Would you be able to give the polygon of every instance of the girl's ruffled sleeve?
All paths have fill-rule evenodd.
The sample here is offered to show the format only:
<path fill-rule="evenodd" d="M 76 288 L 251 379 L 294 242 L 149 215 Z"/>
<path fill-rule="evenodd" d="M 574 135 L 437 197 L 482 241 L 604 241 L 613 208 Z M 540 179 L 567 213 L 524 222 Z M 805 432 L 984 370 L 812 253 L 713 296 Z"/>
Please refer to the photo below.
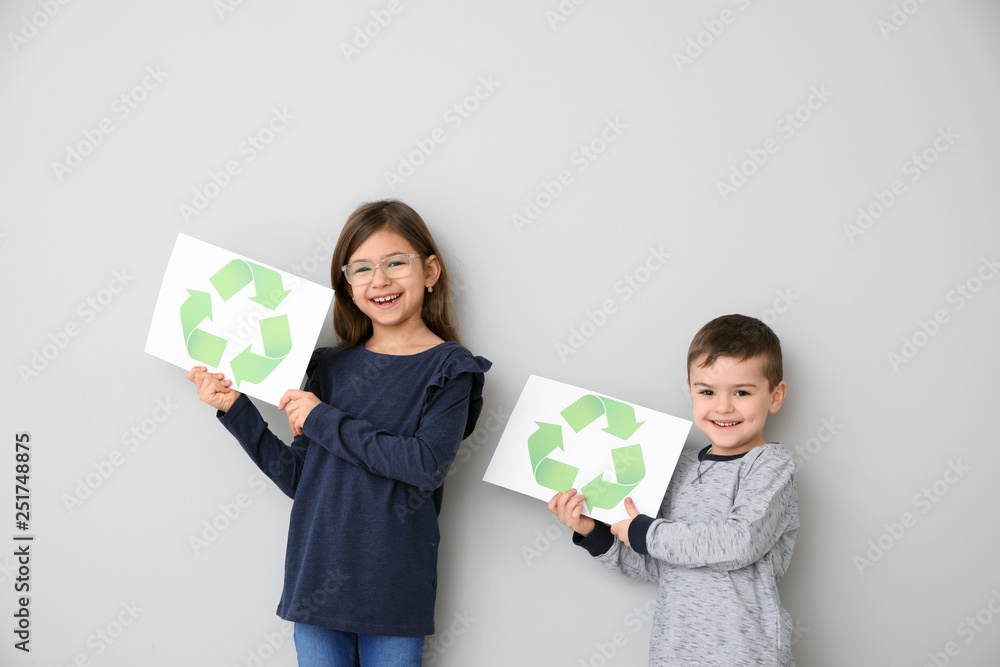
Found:
<path fill-rule="evenodd" d="M 472 382 L 469 394 L 468 418 L 462 436 L 463 441 L 473 432 L 483 407 L 483 400 L 482 396 L 485 380 L 485 373 L 492 367 L 492 363 L 483 357 L 467 354 L 452 356 L 444 365 L 441 370 L 428 386 L 427 391 L 427 400 L 431 399 L 434 393 L 446 387 L 449 381 L 469 373 Z"/>

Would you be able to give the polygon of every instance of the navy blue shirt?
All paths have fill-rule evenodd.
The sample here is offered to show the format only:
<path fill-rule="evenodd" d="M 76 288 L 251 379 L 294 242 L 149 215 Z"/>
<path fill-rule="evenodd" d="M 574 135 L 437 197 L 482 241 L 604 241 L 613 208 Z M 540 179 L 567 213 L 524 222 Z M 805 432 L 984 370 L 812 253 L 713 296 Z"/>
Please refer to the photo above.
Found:
<path fill-rule="evenodd" d="M 414 355 L 398 356 L 371 352 L 362 343 L 352 348 L 323 348 L 315 351 L 309 366 L 307 388 L 322 400 L 306 417 L 301 434 L 288 447 L 271 432 L 253 403 L 243 394 L 220 419 L 265 474 L 293 499 L 286 552 L 284 588 L 277 612 L 284 619 L 350 632 L 402 636 L 433 635 L 439 537 L 438 518 L 445 479 L 463 439 L 471 433 L 481 412 L 484 374 L 492 364 L 455 342 L 447 342 Z"/>

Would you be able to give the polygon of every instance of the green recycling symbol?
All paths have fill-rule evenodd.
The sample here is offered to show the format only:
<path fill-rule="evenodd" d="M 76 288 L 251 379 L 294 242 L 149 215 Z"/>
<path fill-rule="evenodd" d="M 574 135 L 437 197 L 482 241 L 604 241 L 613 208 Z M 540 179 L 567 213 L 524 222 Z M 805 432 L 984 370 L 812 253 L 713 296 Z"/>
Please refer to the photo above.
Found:
<path fill-rule="evenodd" d="M 287 314 L 261 319 L 259 323 L 264 350 L 263 355 L 252 352 L 250 344 L 230 361 L 237 388 L 241 381 L 257 384 L 267 378 L 290 352 L 292 343 Z M 233 259 L 213 275 L 210 281 L 223 302 L 227 302 L 249 284 L 253 283 L 256 292 L 250 299 L 273 312 L 291 291 L 283 289 L 281 275 L 272 269 L 240 259 Z M 180 317 L 188 354 L 195 360 L 217 369 L 221 361 L 228 342 L 226 338 L 209 333 L 199 328 L 204 321 L 213 319 L 211 297 L 209 292 L 187 289 L 189 296 L 180 308 Z"/>
<path fill-rule="evenodd" d="M 611 453 L 618 482 L 606 481 L 602 472 L 582 488 L 588 508 L 613 509 L 643 480 L 646 471 L 640 443 L 612 449 Z M 605 397 L 588 394 L 575 401 L 559 413 L 576 434 L 605 414 L 607 418 L 607 427 L 602 430 L 626 442 L 646 422 L 636 422 L 634 407 Z M 563 493 L 572 487 L 579 471 L 577 467 L 548 458 L 556 449 L 564 450 L 561 425 L 536 421 L 538 428 L 528 439 L 528 447 L 535 481 L 542 486 Z"/>

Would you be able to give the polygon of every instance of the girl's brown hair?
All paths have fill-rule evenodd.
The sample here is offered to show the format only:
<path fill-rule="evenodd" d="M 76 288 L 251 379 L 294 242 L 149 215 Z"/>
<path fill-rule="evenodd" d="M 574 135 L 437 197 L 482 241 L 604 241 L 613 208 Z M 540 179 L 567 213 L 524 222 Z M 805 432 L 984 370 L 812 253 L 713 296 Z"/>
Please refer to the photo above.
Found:
<path fill-rule="evenodd" d="M 461 342 L 453 323 L 451 286 L 446 266 L 425 223 L 413 208 L 397 200 L 383 200 L 363 204 L 353 212 L 344 225 L 334 250 L 331 268 L 331 284 L 335 291 L 334 314 L 334 329 L 344 347 L 353 347 L 373 334 L 372 322 L 351 300 L 351 289 L 341 268 L 362 243 L 375 232 L 385 229 L 397 233 L 413 246 L 423 262 L 431 255 L 436 256 L 441 273 L 431 293 L 423 295 L 422 320 L 432 332 L 445 341 Z"/>

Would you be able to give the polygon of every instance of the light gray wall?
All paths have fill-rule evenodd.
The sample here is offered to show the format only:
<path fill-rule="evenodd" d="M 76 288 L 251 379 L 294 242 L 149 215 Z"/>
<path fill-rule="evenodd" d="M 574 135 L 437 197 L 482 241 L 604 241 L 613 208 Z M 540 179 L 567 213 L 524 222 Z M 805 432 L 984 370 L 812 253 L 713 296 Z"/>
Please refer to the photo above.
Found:
<path fill-rule="evenodd" d="M 690 3 L 379 1 L 352 3 L 233 1 L 152 3 L 9 0 L 0 6 L 0 278 L 3 282 L 2 488 L 0 663 L 7 665 L 293 665 L 294 651 L 276 615 L 290 501 L 255 475 L 255 468 L 176 369 L 142 352 L 150 317 L 172 241 L 180 231 L 325 283 L 333 239 L 357 202 L 394 195 L 414 205 L 431 225 L 456 278 L 462 339 L 491 361 L 484 418 L 447 483 L 437 620 L 426 663 L 440 665 L 643 665 L 651 626 L 641 609 L 656 589 L 614 577 L 573 546 L 540 503 L 480 481 L 506 418 L 530 372 L 687 417 L 684 354 L 694 332 L 713 316 L 736 311 L 764 317 L 783 339 L 789 396 L 765 433 L 797 453 L 802 530 L 781 597 L 797 623 L 795 651 L 799 665 L 996 665 L 1000 650 L 996 469 L 1000 458 L 995 426 L 1000 233 L 997 224 L 1000 7 L 984 0 L 809 3 L 742 0 Z M 32 434 L 32 653 L 13 650 L 14 435 L 23 430 Z M 239 170 L 204 210 L 186 220 L 181 210 L 230 162 Z M 384 175 L 430 137 L 435 150 L 393 190 Z M 235 502 L 245 505 L 213 542 L 196 554 L 188 542 Z M 276 110 L 294 116 L 253 159 L 243 141 L 267 128 Z M 342 48 L 374 18 L 392 16 L 365 48 L 347 58 Z M 69 172 L 53 164 L 100 128 L 101 141 Z M 70 512 L 64 498 L 109 464 L 113 472 Z M 282 414 L 264 405 L 265 418 L 287 436 Z M 543 210 L 525 225 L 526 199 L 538 200 Z M 448 111 L 478 92 L 465 119 Z M 650 271 L 651 248 L 671 257 Z M 882 214 L 858 225 L 859 206 Z M 593 141 L 593 162 L 577 151 Z"/>

